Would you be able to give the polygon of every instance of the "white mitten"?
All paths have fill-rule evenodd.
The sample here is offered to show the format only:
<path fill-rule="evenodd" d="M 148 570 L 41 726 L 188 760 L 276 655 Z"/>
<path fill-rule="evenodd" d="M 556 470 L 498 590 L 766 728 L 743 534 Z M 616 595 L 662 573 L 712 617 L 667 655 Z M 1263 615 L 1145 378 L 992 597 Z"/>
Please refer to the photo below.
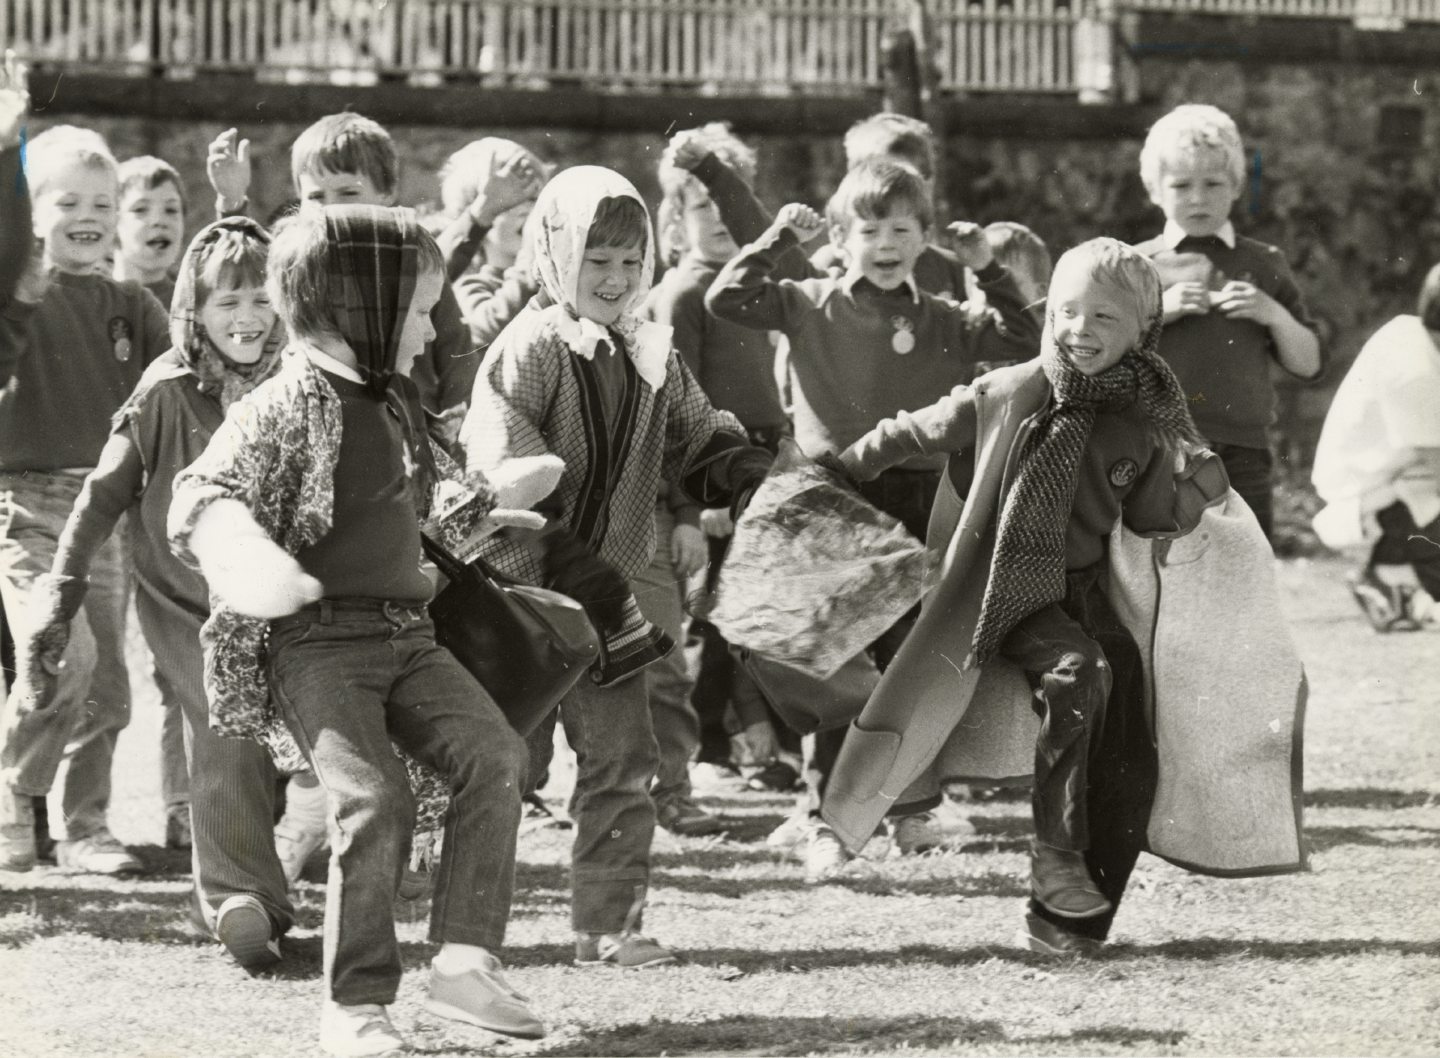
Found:
<path fill-rule="evenodd" d="M 286 616 L 323 597 L 322 583 L 306 573 L 297 561 L 269 538 L 242 502 L 226 499 L 212 502 L 195 522 L 190 545 L 212 592 L 230 609 L 247 616 L 266 619 Z"/>
<path fill-rule="evenodd" d="M 486 476 L 497 493 L 496 508 L 502 510 L 524 510 L 532 507 L 551 492 L 557 486 L 564 469 L 564 462 L 555 455 L 510 458 L 493 470 L 486 472 Z"/>

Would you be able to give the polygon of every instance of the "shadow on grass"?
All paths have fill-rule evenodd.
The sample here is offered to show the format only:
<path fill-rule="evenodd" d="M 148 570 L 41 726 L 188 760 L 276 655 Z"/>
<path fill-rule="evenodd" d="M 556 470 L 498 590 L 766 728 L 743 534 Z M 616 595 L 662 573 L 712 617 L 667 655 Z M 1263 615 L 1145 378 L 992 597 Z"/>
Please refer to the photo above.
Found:
<path fill-rule="evenodd" d="M 1305 793 L 1304 802 L 1306 807 L 1319 808 L 1397 809 L 1440 805 L 1440 795 L 1432 791 L 1387 789 L 1366 787 L 1351 789 L 1328 789 L 1310 790 Z"/>
<path fill-rule="evenodd" d="M 644 1024 L 620 1026 L 536 1053 L 557 1058 L 622 1054 L 647 1058 L 664 1055 L 738 1055 L 884 1053 L 907 1049 L 947 1050 L 967 1046 L 1018 1042 L 1027 1045 L 1096 1043 L 1124 1046 L 1150 1051 L 1179 1044 L 1186 1035 L 1172 1031 L 1154 1032 L 1119 1026 L 1082 1030 L 1074 1034 L 1012 1038 L 999 1021 L 958 1018 L 857 1018 L 728 1016 L 697 1024 L 654 1020 Z"/>
<path fill-rule="evenodd" d="M 1375 847 L 1396 849 L 1409 848 L 1440 848 L 1440 829 L 1403 826 L 1370 825 L 1366 826 L 1305 826 L 1304 834 L 1311 853 L 1347 846 Z"/>

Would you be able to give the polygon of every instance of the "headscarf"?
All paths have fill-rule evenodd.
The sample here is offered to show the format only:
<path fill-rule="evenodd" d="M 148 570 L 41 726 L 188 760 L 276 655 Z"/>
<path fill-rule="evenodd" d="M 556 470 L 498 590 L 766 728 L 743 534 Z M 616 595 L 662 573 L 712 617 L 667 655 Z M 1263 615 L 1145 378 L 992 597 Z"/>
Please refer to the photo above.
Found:
<path fill-rule="evenodd" d="M 579 275 L 590 228 L 602 199 L 627 196 L 646 208 L 634 186 L 614 170 L 596 166 L 577 166 L 560 172 L 546 184 L 531 215 L 535 277 L 553 305 L 541 310 L 575 354 L 589 360 L 600 342 L 611 340 L 604 326 L 579 316 L 577 307 Z M 608 328 L 619 336 L 640 377 L 655 390 L 663 385 L 673 332 L 672 328 L 641 319 L 634 313 L 650 289 L 654 267 L 654 232 L 645 209 L 647 236 L 639 282 L 632 288 L 617 321 Z"/>
<path fill-rule="evenodd" d="M 179 268 L 170 309 L 170 335 L 173 347 L 183 364 L 198 380 L 199 389 L 218 400 L 223 411 L 275 372 L 279 362 L 279 353 L 285 343 L 284 327 L 276 318 L 258 360 L 251 364 L 240 364 L 225 356 L 206 333 L 199 319 L 199 282 L 210 256 L 221 242 L 237 239 L 252 239 L 269 247 L 270 235 L 261 225 L 246 217 L 228 217 L 207 225 L 190 242 Z"/>
<path fill-rule="evenodd" d="M 1059 349 L 1053 333 L 1053 309 L 1048 312 L 1039 361 L 1052 389 L 1052 402 L 1040 413 L 1023 447 L 1014 482 L 1001 511 L 990 575 L 966 666 L 982 664 L 994 657 L 1006 635 L 1023 619 L 1066 596 L 1065 538 L 1075 494 L 1081 457 L 1099 411 L 1123 408 L 1138 399 L 1153 438 L 1162 445 L 1184 447 L 1201 444 L 1180 385 L 1158 351 L 1163 319 L 1157 302 L 1139 347 L 1127 353 L 1114 367 L 1094 377 L 1083 374 Z"/>

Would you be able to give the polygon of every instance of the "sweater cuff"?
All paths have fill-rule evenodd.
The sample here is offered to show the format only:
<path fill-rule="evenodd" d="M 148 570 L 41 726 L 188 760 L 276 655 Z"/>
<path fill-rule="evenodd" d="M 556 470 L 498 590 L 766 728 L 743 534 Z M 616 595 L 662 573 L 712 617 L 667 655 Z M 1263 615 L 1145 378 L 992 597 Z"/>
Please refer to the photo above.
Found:
<path fill-rule="evenodd" d="M 983 269 L 975 273 L 977 281 L 981 286 L 991 285 L 1004 279 L 1009 275 L 1008 269 L 997 260 L 993 261 Z"/>

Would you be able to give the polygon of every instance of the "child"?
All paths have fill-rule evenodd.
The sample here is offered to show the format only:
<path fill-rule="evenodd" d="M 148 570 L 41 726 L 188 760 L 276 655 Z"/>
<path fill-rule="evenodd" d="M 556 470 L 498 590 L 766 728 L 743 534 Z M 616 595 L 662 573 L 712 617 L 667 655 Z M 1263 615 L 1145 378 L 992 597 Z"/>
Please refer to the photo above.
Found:
<path fill-rule="evenodd" d="M 1251 506 L 1268 538 L 1273 527 L 1272 457 L 1268 432 L 1275 419 L 1276 392 L 1271 372 L 1272 360 L 1297 379 L 1315 380 L 1324 364 L 1313 324 L 1281 249 L 1236 234 L 1228 213 L 1242 192 L 1245 164 L 1240 135 L 1231 117 L 1211 105 L 1181 105 L 1154 123 L 1141 152 L 1141 176 L 1151 199 L 1166 215 L 1164 232 L 1137 247 L 1155 262 L 1165 285 L 1165 326 L 1160 351 L 1184 388 L 1197 428 L 1223 461 L 1233 487 Z"/>
<path fill-rule="evenodd" d="M 831 243 L 844 249 L 849 265 L 843 276 L 775 281 L 770 276 L 775 260 L 815 235 L 824 224 L 814 211 L 797 203 L 783 208 L 768 232 L 722 269 L 705 301 L 715 315 L 750 327 L 781 330 L 789 340 L 796 441 L 810 455 L 844 447 L 896 412 L 925 406 L 973 374 L 978 333 L 964 307 L 920 290 L 912 270 L 926 246 L 932 220 L 930 191 L 916 170 L 885 159 L 870 159 L 849 171 L 827 208 Z M 962 262 L 975 271 L 999 318 L 993 325 L 999 343 L 1018 359 L 1032 356 L 1038 329 L 1008 271 L 996 263 L 978 224 L 952 224 Z M 909 459 L 865 487 L 865 498 L 897 519 L 923 540 L 943 458 L 931 455 Z M 806 845 L 807 879 L 820 882 L 845 863 L 840 843 L 826 826 L 815 826 Z M 807 814 L 817 821 L 827 774 L 845 734 L 843 729 L 818 733 Z M 910 624 L 907 619 L 890 631 L 872 648 L 878 667 L 888 664 Z M 939 788 L 906 805 L 918 816 L 939 804 Z"/>
<path fill-rule="evenodd" d="M 900 739 L 936 741 L 917 764 L 923 770 L 947 735 L 926 721 L 952 726 L 966 710 L 977 668 L 1001 658 L 1022 668 L 1033 690 L 1032 706 L 1042 720 L 1034 757 L 1032 892 L 1026 945 L 1038 952 L 1079 951 L 1104 938 L 1143 839 L 1156 770 L 1138 650 L 1105 594 L 1107 539 L 1118 521 L 1137 533 L 1177 536 L 1194 528 L 1206 504 L 1225 495 L 1223 470 L 1200 446 L 1178 383 L 1155 351 L 1161 329 L 1159 276 L 1146 258 L 1115 240 L 1097 238 L 1062 255 L 1049 288 L 1046 328 L 1039 359 L 995 372 L 924 409 L 886 421 L 842 450 L 838 461 L 861 482 L 916 456 L 955 452 L 948 474 L 969 487 L 961 522 L 939 525 L 931 545 L 948 550 L 941 581 L 929 597 L 922 623 L 870 702 L 836 768 L 825 816 L 851 838 L 870 824 L 856 789 L 869 790 L 891 765 L 856 780 L 874 746 L 861 731 L 894 730 L 897 688 L 905 688 L 906 710 L 923 709 L 943 697 L 945 718 L 910 716 Z M 939 652 L 961 661 L 954 685 L 920 687 L 915 681 L 915 657 Z M 883 784 L 903 788 L 908 779 L 891 773 Z M 890 745 L 888 762 L 910 749 Z"/>
<path fill-rule="evenodd" d="M 1000 221 L 987 224 L 984 229 L 985 237 L 997 261 L 1009 270 L 1030 310 L 1043 322 L 1043 302 L 1052 271 L 1051 255 L 1044 242 L 1026 226 L 1015 222 Z M 984 346 L 992 339 L 993 332 L 987 330 L 977 353 L 977 376 L 995 368 L 1014 363 L 1009 350 L 998 349 L 992 358 Z M 965 305 L 977 318 L 993 312 L 972 273 L 967 275 Z"/>
<path fill-rule="evenodd" d="M 324 931 L 326 998 L 321 1017 L 320 1044 L 332 1054 L 369 1054 L 404 1045 L 384 1011 L 395 995 L 402 969 L 391 910 L 415 817 L 404 771 L 390 741 L 449 777 L 451 797 L 429 935 L 440 943 L 425 1005 L 439 1015 L 511 1035 L 537 1038 L 544 1030 L 503 977 L 497 956 L 510 909 L 524 749 L 490 697 L 435 639 L 425 608 L 434 588 L 421 569 L 419 520 L 439 479 L 413 386 L 403 377 L 431 335 L 429 316 L 445 284 L 441 255 L 409 211 L 360 206 L 307 210 L 280 228 L 271 251 L 268 289 L 290 336 L 291 350 L 279 374 L 232 409 L 202 456 L 176 479 L 169 538 L 180 557 L 197 563 L 219 603 L 202 634 L 213 679 L 212 713 L 264 712 L 271 695 L 327 794 L 332 855 Z M 498 493 L 478 474 L 470 479 L 473 516 L 487 515 L 498 502 L 534 503 L 556 476 L 528 469 Z"/>
<path fill-rule="evenodd" d="M 114 235 L 118 186 L 116 162 L 97 133 L 71 126 L 55 126 L 31 140 L 27 152 L 34 234 L 43 242 L 43 254 L 22 277 L 10 301 L 0 308 L 0 511 L 4 511 L 0 549 L 0 595 L 17 644 L 45 619 L 34 593 L 36 577 L 49 572 L 59 536 L 89 469 L 94 467 L 107 438 L 110 419 L 136 385 L 145 366 L 169 346 L 166 312 L 150 293 L 132 281 L 118 282 L 96 271 Z M 36 863 L 35 800 L 47 794 L 63 761 L 64 835 L 56 850 L 61 866 L 104 873 L 134 872 L 140 865 L 112 836 L 106 824 L 114 741 L 129 719 L 129 691 L 123 656 L 127 574 L 117 541 L 113 538 L 96 555 L 90 591 L 51 698 L 44 708 L 12 694 L 5 705 L 0 763 L 0 868 L 24 871 Z"/>
<path fill-rule="evenodd" d="M 253 971 L 279 959 L 278 938 L 293 924 L 293 912 L 270 838 L 276 777 L 268 752 L 256 741 L 222 737 L 209 730 L 199 633 L 210 606 L 205 582 L 170 553 L 165 526 L 174 477 L 202 454 L 230 406 L 271 374 L 277 365 L 280 333 L 264 285 L 269 236 L 251 220 L 235 218 L 209 225 L 191 242 L 179 275 L 171 314 L 173 347 L 150 366 L 120 412 L 95 470 L 88 476 L 58 544 L 51 572 L 36 593 L 50 597 L 52 609 L 20 652 L 34 666 L 21 683 L 38 689 L 63 652 L 70 626 L 85 597 L 93 562 L 123 514 L 131 512 L 128 541 L 137 575 L 136 609 L 155 662 L 156 681 L 167 704 L 183 714 L 182 779 L 188 764 L 186 833 L 193 817 L 195 886 L 204 923 L 241 965 Z"/>
<path fill-rule="evenodd" d="M 491 473 L 514 457 L 551 452 L 565 460 L 565 474 L 544 509 L 553 525 L 540 540 L 504 538 L 489 544 L 491 561 L 523 581 L 553 585 L 595 608 L 601 595 L 622 596 L 655 554 L 654 509 L 662 478 L 703 505 L 742 504 L 770 465 L 769 454 L 746 445 L 739 420 L 712 407 L 672 347 L 670 329 L 633 315 L 651 285 L 653 237 L 644 204 L 628 181 L 608 169 L 581 165 L 558 174 L 542 191 L 533 215 L 535 266 L 548 306 L 533 300 L 503 331 L 485 356 L 462 433 L 470 466 Z M 641 933 L 655 817 L 649 789 L 658 765 L 644 679 L 623 679 L 663 654 L 669 638 L 644 650 L 643 628 L 636 624 L 633 646 L 608 636 L 606 665 L 565 696 L 558 713 L 579 765 L 570 813 L 575 821 L 572 910 L 577 964 L 640 967 L 673 962 L 675 955 Z M 549 760 L 554 714 L 531 738 L 533 775 Z M 598 556 L 609 571 L 606 575 L 573 574 Z"/>
<path fill-rule="evenodd" d="M 151 156 L 140 156 L 126 161 L 119 167 L 120 193 L 114 278 L 118 280 L 133 279 L 150 290 L 165 307 L 169 307 L 175 284 L 172 271 L 183 249 L 186 204 L 183 183 L 177 171 L 164 160 Z"/>
<path fill-rule="evenodd" d="M 1377 632 L 1418 627 L 1423 622 L 1414 588 L 1382 579 L 1377 567 L 1409 566 L 1429 599 L 1440 600 L 1440 403 L 1440 264 L 1428 271 L 1420 291 L 1416 315 L 1398 315 L 1369 339 L 1346 374 L 1330 406 L 1317 448 L 1312 479 L 1326 506 L 1315 518 L 1314 525 L 1325 544 L 1340 549 L 1372 542 L 1368 560 L 1351 587 Z"/>

